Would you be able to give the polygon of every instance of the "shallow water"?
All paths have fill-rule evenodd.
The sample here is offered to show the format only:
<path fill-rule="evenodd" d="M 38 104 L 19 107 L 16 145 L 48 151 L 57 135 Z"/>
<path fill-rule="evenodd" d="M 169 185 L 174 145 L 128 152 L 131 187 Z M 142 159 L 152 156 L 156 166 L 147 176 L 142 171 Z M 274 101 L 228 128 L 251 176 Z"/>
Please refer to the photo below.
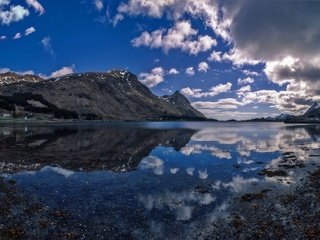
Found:
<path fill-rule="evenodd" d="M 268 188 L 274 190 L 289 191 L 305 177 L 308 171 L 319 162 L 320 144 L 320 125 L 287 125 L 279 123 L 171 123 L 127 123 L 71 126 L 13 127 L 0 127 L 0 168 L 4 177 L 17 181 L 17 185 L 29 197 L 50 209 L 67 211 L 69 215 L 68 220 L 64 226 L 65 230 L 76 232 L 79 238 L 168 239 L 193 239 L 211 231 L 213 224 L 227 224 L 233 204 L 234 199 L 248 192 L 257 191 Z M 303 163 L 303 167 L 290 167 L 286 169 L 287 176 L 268 177 L 260 174 L 263 169 L 278 169 L 283 156 L 294 156 L 299 163 Z M 50 216 L 46 216 L 46 220 L 50 221 Z"/>

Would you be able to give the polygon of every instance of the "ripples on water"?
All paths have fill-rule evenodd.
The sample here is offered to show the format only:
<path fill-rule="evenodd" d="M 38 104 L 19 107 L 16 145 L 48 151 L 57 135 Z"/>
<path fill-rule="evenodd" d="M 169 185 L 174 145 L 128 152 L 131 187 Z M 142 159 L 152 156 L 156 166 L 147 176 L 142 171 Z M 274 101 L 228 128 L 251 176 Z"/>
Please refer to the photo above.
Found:
<path fill-rule="evenodd" d="M 297 184 L 317 162 L 320 151 L 320 125 L 285 125 L 281 123 L 129 123 L 125 124 L 107 124 L 91 126 L 4 127 L 0 128 L 0 169 L 5 178 L 17 180 L 17 185 L 29 196 L 51 209 L 62 209 L 70 214 L 70 219 L 65 227 L 76 232 L 83 231 L 83 236 L 115 236 L 126 238 L 192 239 L 198 237 L 200 233 L 208 232 L 213 224 L 228 221 L 233 204 L 233 199 L 247 192 L 256 191 L 267 188 L 288 191 Z M 282 159 L 292 155 L 303 167 L 285 169 L 287 176 L 266 177 L 260 174 L 263 169 L 279 170 L 283 165 Z"/>

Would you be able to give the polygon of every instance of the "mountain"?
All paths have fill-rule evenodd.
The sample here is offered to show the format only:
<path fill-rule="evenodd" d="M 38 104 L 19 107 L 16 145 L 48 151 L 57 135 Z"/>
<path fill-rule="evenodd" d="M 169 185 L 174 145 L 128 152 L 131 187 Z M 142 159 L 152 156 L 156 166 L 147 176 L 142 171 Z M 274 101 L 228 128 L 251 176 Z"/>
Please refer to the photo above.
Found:
<path fill-rule="evenodd" d="M 45 80 L 40 77 L 35 75 L 28 74 L 20 75 L 16 73 L 11 72 L 8 72 L 0 74 L 0 86 L 14 83 L 25 82 L 32 82 L 34 83 L 39 82 Z"/>
<path fill-rule="evenodd" d="M 202 120 L 206 119 L 204 115 L 192 107 L 190 103 L 179 91 L 169 96 L 159 97 L 154 95 L 146 86 L 141 83 L 135 75 L 127 71 L 111 71 L 103 73 L 91 73 L 73 74 L 47 80 L 39 80 L 34 76 L 35 82 L 32 77 L 27 79 L 18 76 L 9 84 L 4 84 L 0 89 L 0 108 L 11 110 L 19 106 L 20 112 L 30 113 L 51 116 L 57 118 L 76 118 L 92 120 L 93 119 L 116 120 L 131 120 L 135 121 L 142 120 Z M 0 82 L 4 82 L 1 77 L 0 75 Z M 21 81 L 18 79 L 24 79 L 27 81 Z"/>
<path fill-rule="evenodd" d="M 305 113 L 302 117 L 307 118 L 314 118 L 318 117 L 319 119 L 320 113 L 320 104 L 317 102 L 315 102 Z"/>
<path fill-rule="evenodd" d="M 286 119 L 294 117 L 293 115 L 287 114 L 281 114 L 273 118 L 274 120 L 279 121 L 285 121 Z"/>
<path fill-rule="evenodd" d="M 293 117 L 288 118 L 284 121 L 287 123 L 320 123 L 320 104 L 316 102 L 303 114 L 304 115 Z"/>

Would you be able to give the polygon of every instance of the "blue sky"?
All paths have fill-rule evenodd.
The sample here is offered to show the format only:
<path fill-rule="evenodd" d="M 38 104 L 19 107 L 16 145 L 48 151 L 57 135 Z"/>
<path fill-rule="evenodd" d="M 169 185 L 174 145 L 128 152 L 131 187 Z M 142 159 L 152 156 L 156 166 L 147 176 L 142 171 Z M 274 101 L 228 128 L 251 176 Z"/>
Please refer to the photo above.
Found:
<path fill-rule="evenodd" d="M 72 0 L 68 1 L 30 0 L 0 0 L 0 72 L 10 71 L 38 74 L 44 78 L 55 77 L 75 72 L 98 71 L 106 71 L 112 69 L 127 69 L 132 72 L 157 95 L 172 94 L 176 89 L 186 95 L 195 107 L 210 117 L 221 119 L 244 119 L 276 115 L 282 113 L 300 114 L 314 101 L 319 100 L 320 78 L 320 16 L 320 2 L 308 1 L 226 0 L 197 0 Z"/>

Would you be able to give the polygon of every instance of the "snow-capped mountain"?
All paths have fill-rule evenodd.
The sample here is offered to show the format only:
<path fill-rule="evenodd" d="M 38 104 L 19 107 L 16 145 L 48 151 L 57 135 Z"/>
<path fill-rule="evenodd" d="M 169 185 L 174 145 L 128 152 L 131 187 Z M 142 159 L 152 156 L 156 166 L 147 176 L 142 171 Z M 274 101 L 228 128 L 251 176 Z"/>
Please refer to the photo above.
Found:
<path fill-rule="evenodd" d="M 14 83 L 23 82 L 30 82 L 34 83 L 39 82 L 45 80 L 40 77 L 36 75 L 27 74 L 23 75 L 20 75 L 16 73 L 11 72 L 8 72 L 0 74 L 0 86 L 2 85 L 6 85 Z"/>

